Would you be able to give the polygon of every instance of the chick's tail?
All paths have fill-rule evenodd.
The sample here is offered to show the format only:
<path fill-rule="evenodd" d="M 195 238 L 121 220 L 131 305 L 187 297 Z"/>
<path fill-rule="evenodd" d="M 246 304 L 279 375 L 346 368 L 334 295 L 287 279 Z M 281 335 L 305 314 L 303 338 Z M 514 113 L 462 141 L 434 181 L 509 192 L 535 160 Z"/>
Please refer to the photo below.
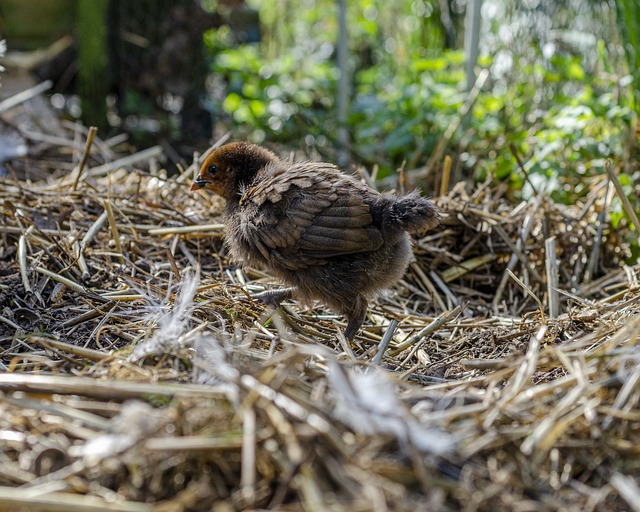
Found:
<path fill-rule="evenodd" d="M 393 197 L 394 200 L 387 203 L 385 210 L 387 221 L 407 232 L 421 234 L 440 225 L 441 218 L 434 203 L 420 196 L 419 191 L 414 191 L 407 195 L 399 197 Z M 393 196 L 387 196 L 388 201 Z"/>

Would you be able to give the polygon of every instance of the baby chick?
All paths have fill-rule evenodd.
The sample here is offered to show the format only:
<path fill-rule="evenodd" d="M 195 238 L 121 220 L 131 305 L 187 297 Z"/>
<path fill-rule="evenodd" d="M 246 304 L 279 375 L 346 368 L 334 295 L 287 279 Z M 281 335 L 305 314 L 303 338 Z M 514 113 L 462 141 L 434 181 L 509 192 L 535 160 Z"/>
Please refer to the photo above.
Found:
<path fill-rule="evenodd" d="M 440 218 L 433 203 L 423 198 L 416 192 L 401 196 L 377 192 L 331 164 L 310 162 L 286 162 L 261 146 L 236 141 L 217 148 L 205 160 L 190 190 L 207 189 L 226 199 L 225 220 L 225 240 L 234 259 L 272 274 L 290 287 L 264 292 L 255 296 L 263 302 L 276 305 L 287 298 L 296 297 L 305 301 L 318 300 L 347 318 L 345 338 L 352 339 L 364 322 L 369 300 L 398 281 L 404 274 L 411 258 L 412 251 L 409 233 L 420 233 L 438 226 Z"/>

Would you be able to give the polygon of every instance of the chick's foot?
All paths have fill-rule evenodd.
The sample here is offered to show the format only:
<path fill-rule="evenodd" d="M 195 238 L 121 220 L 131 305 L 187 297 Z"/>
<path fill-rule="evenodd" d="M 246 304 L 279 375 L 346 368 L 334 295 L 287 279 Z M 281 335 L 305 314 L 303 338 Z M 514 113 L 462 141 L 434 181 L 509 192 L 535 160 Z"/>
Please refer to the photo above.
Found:
<path fill-rule="evenodd" d="M 282 288 L 284 289 L 269 290 L 256 294 L 252 295 L 252 299 L 256 300 L 265 305 L 278 307 L 282 301 L 286 300 L 291 298 L 294 290 L 294 288 Z"/>

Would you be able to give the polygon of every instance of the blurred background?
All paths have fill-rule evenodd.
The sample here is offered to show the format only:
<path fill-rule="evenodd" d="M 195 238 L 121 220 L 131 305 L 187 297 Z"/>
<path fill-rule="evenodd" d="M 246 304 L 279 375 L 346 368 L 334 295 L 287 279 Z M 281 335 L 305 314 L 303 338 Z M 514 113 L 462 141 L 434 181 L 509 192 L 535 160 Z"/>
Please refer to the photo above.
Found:
<path fill-rule="evenodd" d="M 589 189 L 589 180 L 603 174 L 606 160 L 628 164 L 621 180 L 630 196 L 638 195 L 635 159 L 639 80 L 637 52 L 640 47 L 640 11 L 635 0 L 396 0 L 392 2 L 377 0 L 176 0 L 4 0 L 0 1 L 0 33 L 7 43 L 1 92 L 3 98 L 42 82 L 51 81 L 43 102 L 57 117 L 99 127 L 102 137 L 128 133 L 128 143 L 138 148 L 160 143 L 172 163 L 189 162 L 194 149 L 201 151 L 225 134 L 314 158 L 364 165 L 380 179 L 395 175 L 400 166 L 429 191 L 438 189 L 439 171 L 448 155 L 454 183 L 463 178 L 503 180 L 508 194 L 525 197 L 543 182 L 556 201 L 572 203 Z"/>

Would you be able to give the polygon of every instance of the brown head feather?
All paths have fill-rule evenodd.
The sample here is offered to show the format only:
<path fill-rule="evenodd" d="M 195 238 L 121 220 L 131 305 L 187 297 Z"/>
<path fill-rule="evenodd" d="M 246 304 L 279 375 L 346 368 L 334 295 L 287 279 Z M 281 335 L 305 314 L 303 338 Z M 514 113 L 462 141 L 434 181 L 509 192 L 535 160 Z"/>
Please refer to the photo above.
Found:
<path fill-rule="evenodd" d="M 278 161 L 278 157 L 273 153 L 259 146 L 245 142 L 234 142 L 220 147 L 213 151 L 205 160 L 202 165 L 198 176 L 192 185 L 190 190 L 205 189 L 210 190 L 228 200 L 237 197 L 238 193 L 243 186 L 249 184 L 253 179 L 258 171 L 270 163 Z"/>

